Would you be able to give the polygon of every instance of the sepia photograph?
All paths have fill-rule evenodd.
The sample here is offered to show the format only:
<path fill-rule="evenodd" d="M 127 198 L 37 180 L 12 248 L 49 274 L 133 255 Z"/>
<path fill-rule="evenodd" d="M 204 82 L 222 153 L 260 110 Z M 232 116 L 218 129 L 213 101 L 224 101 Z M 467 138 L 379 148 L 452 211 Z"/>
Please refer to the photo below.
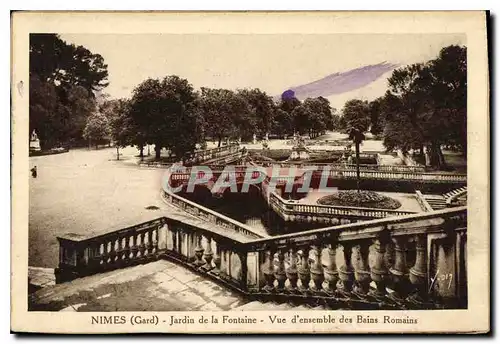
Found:
<path fill-rule="evenodd" d="M 471 113 L 470 74 L 471 41 L 465 30 L 366 32 L 184 32 L 121 32 L 53 29 L 46 25 L 40 31 L 28 30 L 23 46 L 26 63 L 23 79 L 13 80 L 12 92 L 24 102 L 22 126 L 12 138 L 28 150 L 22 156 L 25 188 L 25 242 L 27 267 L 14 271 L 26 288 L 24 310 L 34 315 L 61 312 L 85 313 L 86 326 L 118 325 L 163 326 L 155 332 L 187 331 L 203 323 L 220 333 L 227 324 L 233 331 L 259 326 L 307 326 L 309 333 L 318 325 L 324 332 L 350 322 L 347 332 L 365 324 L 398 331 L 422 325 L 421 310 L 432 316 L 440 311 L 472 311 L 471 291 L 471 263 L 489 255 L 489 243 L 470 236 L 470 216 L 481 216 L 484 222 L 471 227 L 488 240 L 488 203 L 470 201 L 488 197 L 488 180 L 473 171 L 487 168 L 487 131 L 470 126 L 471 117 L 487 121 L 487 87 L 480 97 L 484 107 Z M 488 288 L 489 266 L 483 266 L 480 288 Z M 472 21 L 486 24 L 480 12 L 469 12 Z M 486 64 L 478 71 L 488 74 Z M 266 319 L 253 315 L 260 310 Z M 471 152 L 482 151 L 471 160 Z"/>

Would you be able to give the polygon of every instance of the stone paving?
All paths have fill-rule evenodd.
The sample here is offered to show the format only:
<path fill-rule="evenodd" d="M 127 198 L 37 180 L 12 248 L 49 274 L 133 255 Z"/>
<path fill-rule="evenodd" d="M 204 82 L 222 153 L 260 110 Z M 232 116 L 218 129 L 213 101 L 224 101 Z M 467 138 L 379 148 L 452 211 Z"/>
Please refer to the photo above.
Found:
<path fill-rule="evenodd" d="M 250 310 L 300 309 L 312 309 L 307 306 L 295 306 L 287 303 L 279 304 L 272 302 L 249 301 L 239 294 L 221 286 L 216 283 L 181 266 L 164 260 L 122 269 L 78 279 L 61 284 L 49 286 L 37 291 L 29 296 L 29 310 L 44 311 L 77 311 L 81 312 L 114 311 L 205 311 Z"/>

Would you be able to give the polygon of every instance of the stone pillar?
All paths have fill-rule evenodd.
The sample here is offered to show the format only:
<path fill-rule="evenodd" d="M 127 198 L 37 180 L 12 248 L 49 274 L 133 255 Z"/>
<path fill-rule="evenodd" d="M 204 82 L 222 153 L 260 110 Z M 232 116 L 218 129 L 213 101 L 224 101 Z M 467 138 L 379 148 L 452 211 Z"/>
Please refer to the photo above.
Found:
<path fill-rule="evenodd" d="M 369 265 L 369 250 L 371 245 L 371 241 L 365 240 L 359 244 L 358 252 L 359 256 L 359 263 L 358 268 L 355 272 L 355 277 L 357 285 L 354 289 L 355 293 L 361 296 L 366 295 L 369 291 L 369 287 L 371 280 L 371 276 Z"/>
<path fill-rule="evenodd" d="M 290 283 L 290 288 L 292 291 L 296 291 L 297 289 L 298 275 L 296 263 L 297 263 L 297 253 L 295 248 L 291 248 L 289 252 L 289 266 L 286 270 L 286 275 Z"/>
<path fill-rule="evenodd" d="M 416 235 L 416 258 L 414 266 L 410 270 L 410 281 L 416 290 L 415 294 L 410 296 L 409 300 L 417 303 L 421 303 L 427 298 L 427 294 L 426 290 L 427 286 L 427 278 L 426 247 L 426 234 Z"/>
<path fill-rule="evenodd" d="M 408 271 L 406 259 L 406 246 L 407 238 L 403 236 L 393 237 L 393 241 L 395 244 L 394 250 L 395 252 L 395 257 L 393 266 L 389 270 L 391 274 L 394 285 L 395 292 L 390 296 L 397 300 L 404 299 L 408 295 L 409 289 Z"/>
<path fill-rule="evenodd" d="M 303 291 L 307 291 L 309 290 L 309 286 L 311 275 L 310 277 L 309 260 L 309 246 L 307 245 L 308 246 L 303 246 L 302 251 L 301 260 L 301 264 L 298 270 L 298 275 L 301 282 L 301 290 Z"/>
<path fill-rule="evenodd" d="M 324 272 L 325 274 L 325 278 L 327 282 L 327 292 L 335 292 L 337 288 L 336 285 L 339 279 L 336 263 L 336 251 L 337 243 L 335 237 L 329 246 L 328 251 L 329 262 Z"/>
<path fill-rule="evenodd" d="M 347 242 L 342 244 L 343 247 L 344 263 L 339 270 L 339 275 L 342 285 L 341 291 L 346 294 L 350 293 L 352 288 L 354 276 L 354 270 L 352 264 L 352 250 L 353 244 Z"/>
<path fill-rule="evenodd" d="M 202 235 L 194 232 L 193 236 L 195 240 L 196 245 L 194 249 L 195 260 L 193 261 L 194 265 L 199 267 L 205 264 L 204 260 L 203 262 L 203 257 L 204 249 L 202 245 Z"/>
<path fill-rule="evenodd" d="M 271 248 L 266 251 L 266 260 L 263 267 L 263 273 L 266 283 L 266 284 L 263 289 L 267 291 L 273 291 L 274 289 L 274 282 L 275 278 L 274 271 L 274 259 L 275 249 Z"/>
<path fill-rule="evenodd" d="M 279 291 L 283 291 L 287 277 L 286 276 L 284 260 L 285 248 L 284 250 L 283 248 L 278 250 L 278 264 L 276 269 L 274 272 L 274 276 L 276 279 L 278 284 L 277 289 Z"/>
<path fill-rule="evenodd" d="M 203 259 L 204 259 L 206 263 L 205 268 L 208 270 L 212 270 L 213 266 L 212 265 L 213 256 L 212 243 L 212 238 L 209 236 L 207 236 L 206 239 L 206 249 L 204 250 Z"/>
<path fill-rule="evenodd" d="M 372 295 L 377 298 L 381 298 L 385 296 L 386 292 L 386 281 L 388 273 L 386 266 L 385 254 L 386 250 L 386 240 L 382 237 L 380 237 L 375 240 L 374 253 L 374 262 L 373 266 L 371 270 L 371 275 L 372 280 L 376 283 L 377 289 Z"/>
<path fill-rule="evenodd" d="M 317 291 L 321 291 L 322 289 L 322 284 L 325 278 L 323 272 L 323 268 L 321 262 L 321 244 L 318 242 L 314 248 L 313 250 L 315 257 L 315 258 L 312 265 L 310 269 L 311 274 L 311 278 L 314 284 L 313 286 L 313 290 Z"/>

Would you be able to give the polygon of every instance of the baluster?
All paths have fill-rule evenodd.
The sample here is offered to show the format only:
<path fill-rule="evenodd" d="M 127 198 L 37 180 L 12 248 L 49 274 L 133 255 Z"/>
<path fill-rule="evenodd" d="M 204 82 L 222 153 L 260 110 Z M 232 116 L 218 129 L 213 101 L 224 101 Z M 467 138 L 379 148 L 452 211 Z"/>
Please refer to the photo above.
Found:
<path fill-rule="evenodd" d="M 384 297 L 386 293 L 386 280 L 388 273 L 386 266 L 385 260 L 386 244 L 384 238 L 381 236 L 375 240 L 374 253 L 375 258 L 373 266 L 371 270 L 371 276 L 372 280 L 376 283 L 377 289 L 370 294 L 378 299 Z"/>
<path fill-rule="evenodd" d="M 363 241 L 359 244 L 358 253 L 360 258 L 358 268 L 355 272 L 356 286 L 354 289 L 355 294 L 361 297 L 365 296 L 369 291 L 369 287 L 371 280 L 370 276 L 369 259 L 369 249 L 372 241 Z"/>
<path fill-rule="evenodd" d="M 205 263 L 202 258 L 203 258 L 204 249 L 202 245 L 202 235 L 197 233 L 194 233 L 193 235 L 196 242 L 196 246 L 194 250 L 195 254 L 195 259 L 193 263 L 195 266 L 199 267 L 205 264 Z"/>
<path fill-rule="evenodd" d="M 109 263 L 112 264 L 114 263 L 116 255 L 115 246 L 115 241 L 113 240 L 109 242 L 110 247 L 109 254 Z"/>
<path fill-rule="evenodd" d="M 353 243 L 342 243 L 343 249 L 344 263 L 339 269 L 339 277 L 342 283 L 340 291 L 345 294 L 349 294 L 351 291 L 353 283 L 354 271 L 352 264 L 352 249 Z"/>
<path fill-rule="evenodd" d="M 417 292 L 408 298 L 412 302 L 420 304 L 426 299 L 427 292 L 426 287 L 427 287 L 426 258 L 426 235 L 416 235 L 416 257 L 414 266 L 410 269 L 409 273 L 410 281 L 415 288 Z"/>
<path fill-rule="evenodd" d="M 155 254 L 156 257 L 158 253 L 158 244 L 159 240 L 158 239 L 160 231 L 160 229 L 162 226 L 161 224 L 160 226 L 155 228 L 152 232 L 152 241 L 151 245 L 152 253 Z"/>
<path fill-rule="evenodd" d="M 146 233 L 142 232 L 138 235 L 140 236 L 140 241 L 141 243 L 139 247 L 140 255 L 141 258 L 143 258 L 145 254 L 146 245 L 145 244 L 145 234 Z"/>
<path fill-rule="evenodd" d="M 274 259 L 275 249 L 273 248 L 268 249 L 270 250 L 266 250 L 266 260 L 264 264 L 263 265 L 263 273 L 266 283 L 266 284 L 263 289 L 270 292 L 274 290 L 274 282 L 275 278 L 274 273 Z"/>
<path fill-rule="evenodd" d="M 311 279 L 309 264 L 309 245 L 302 247 L 301 262 L 300 266 L 298 270 L 298 275 L 301 282 L 301 291 L 303 291 L 307 292 L 309 289 L 310 277 Z"/>
<path fill-rule="evenodd" d="M 274 277 L 276 278 L 278 284 L 277 289 L 278 293 L 279 292 L 283 291 L 285 283 L 287 278 L 286 276 L 284 260 L 285 254 L 285 248 L 284 250 L 283 248 L 278 250 L 277 258 L 278 256 L 278 262 L 277 267 L 274 273 Z"/>
<path fill-rule="evenodd" d="M 129 260 L 133 260 L 135 257 L 135 248 L 136 244 L 135 239 L 135 235 L 133 232 L 128 239 L 129 245 L 129 254 L 128 258 Z"/>
<path fill-rule="evenodd" d="M 390 296 L 394 299 L 398 301 L 402 301 L 407 295 L 409 287 L 408 274 L 408 269 L 406 259 L 406 246 L 407 238 L 403 236 L 393 237 L 393 241 L 395 244 L 394 250 L 395 252 L 395 257 L 393 266 L 389 270 L 393 277 L 394 289 L 396 290 Z"/>
<path fill-rule="evenodd" d="M 123 237 L 118 237 L 117 242 L 118 245 L 117 250 L 117 255 L 116 259 L 117 263 L 121 264 L 123 257 Z"/>
<path fill-rule="evenodd" d="M 329 261 L 324 272 L 327 283 L 326 291 L 329 293 L 333 293 L 337 289 L 336 286 L 339 279 L 336 262 L 336 258 L 337 238 L 333 236 L 329 245 L 328 252 Z"/>
<path fill-rule="evenodd" d="M 321 259 L 321 255 L 322 247 L 319 241 L 318 241 L 313 249 L 313 253 L 315 257 L 312 265 L 310 268 L 311 277 L 313 284 L 312 290 L 317 291 L 322 291 L 322 284 L 324 280 L 324 276 L 322 264 Z"/>
<path fill-rule="evenodd" d="M 288 278 L 290 285 L 290 290 L 292 291 L 296 291 L 297 289 L 298 276 L 297 267 L 297 255 L 296 248 L 292 247 L 289 252 L 289 265 L 287 269 L 286 270 L 286 277 Z"/>
<path fill-rule="evenodd" d="M 217 242 L 216 249 L 216 253 L 214 259 L 215 268 L 214 273 L 216 273 L 218 275 L 219 275 L 224 272 L 225 267 L 224 262 L 224 252 L 220 244 L 218 243 Z"/>
<path fill-rule="evenodd" d="M 147 240 L 147 255 L 150 256 L 153 254 L 153 231 L 154 229 L 152 228 L 146 232 Z"/>
<path fill-rule="evenodd" d="M 212 262 L 214 254 L 213 255 L 212 244 L 212 240 L 210 236 L 207 236 L 206 239 L 207 242 L 203 257 L 206 263 L 205 267 L 207 271 L 208 270 L 212 270 L 213 269 Z"/>
<path fill-rule="evenodd" d="M 129 263 L 128 262 L 130 259 L 130 237 L 126 236 L 124 237 L 123 254 L 123 259 L 125 263 Z"/>
<path fill-rule="evenodd" d="M 178 253 L 179 253 L 179 246 L 177 240 L 177 233 L 178 233 L 177 229 L 172 226 L 172 227 L 168 229 L 170 229 L 172 244 L 172 251 Z"/>

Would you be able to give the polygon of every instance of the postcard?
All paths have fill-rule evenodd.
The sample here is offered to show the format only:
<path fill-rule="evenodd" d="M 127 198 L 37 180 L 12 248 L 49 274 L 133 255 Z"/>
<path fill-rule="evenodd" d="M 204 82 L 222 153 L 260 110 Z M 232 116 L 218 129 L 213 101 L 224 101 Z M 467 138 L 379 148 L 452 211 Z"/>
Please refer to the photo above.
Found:
<path fill-rule="evenodd" d="M 60 334 L 131 333 L 488 333 L 490 328 L 489 143 L 489 81 L 486 12 L 48 12 L 27 12 L 12 14 L 12 218 L 11 331 Z"/>

